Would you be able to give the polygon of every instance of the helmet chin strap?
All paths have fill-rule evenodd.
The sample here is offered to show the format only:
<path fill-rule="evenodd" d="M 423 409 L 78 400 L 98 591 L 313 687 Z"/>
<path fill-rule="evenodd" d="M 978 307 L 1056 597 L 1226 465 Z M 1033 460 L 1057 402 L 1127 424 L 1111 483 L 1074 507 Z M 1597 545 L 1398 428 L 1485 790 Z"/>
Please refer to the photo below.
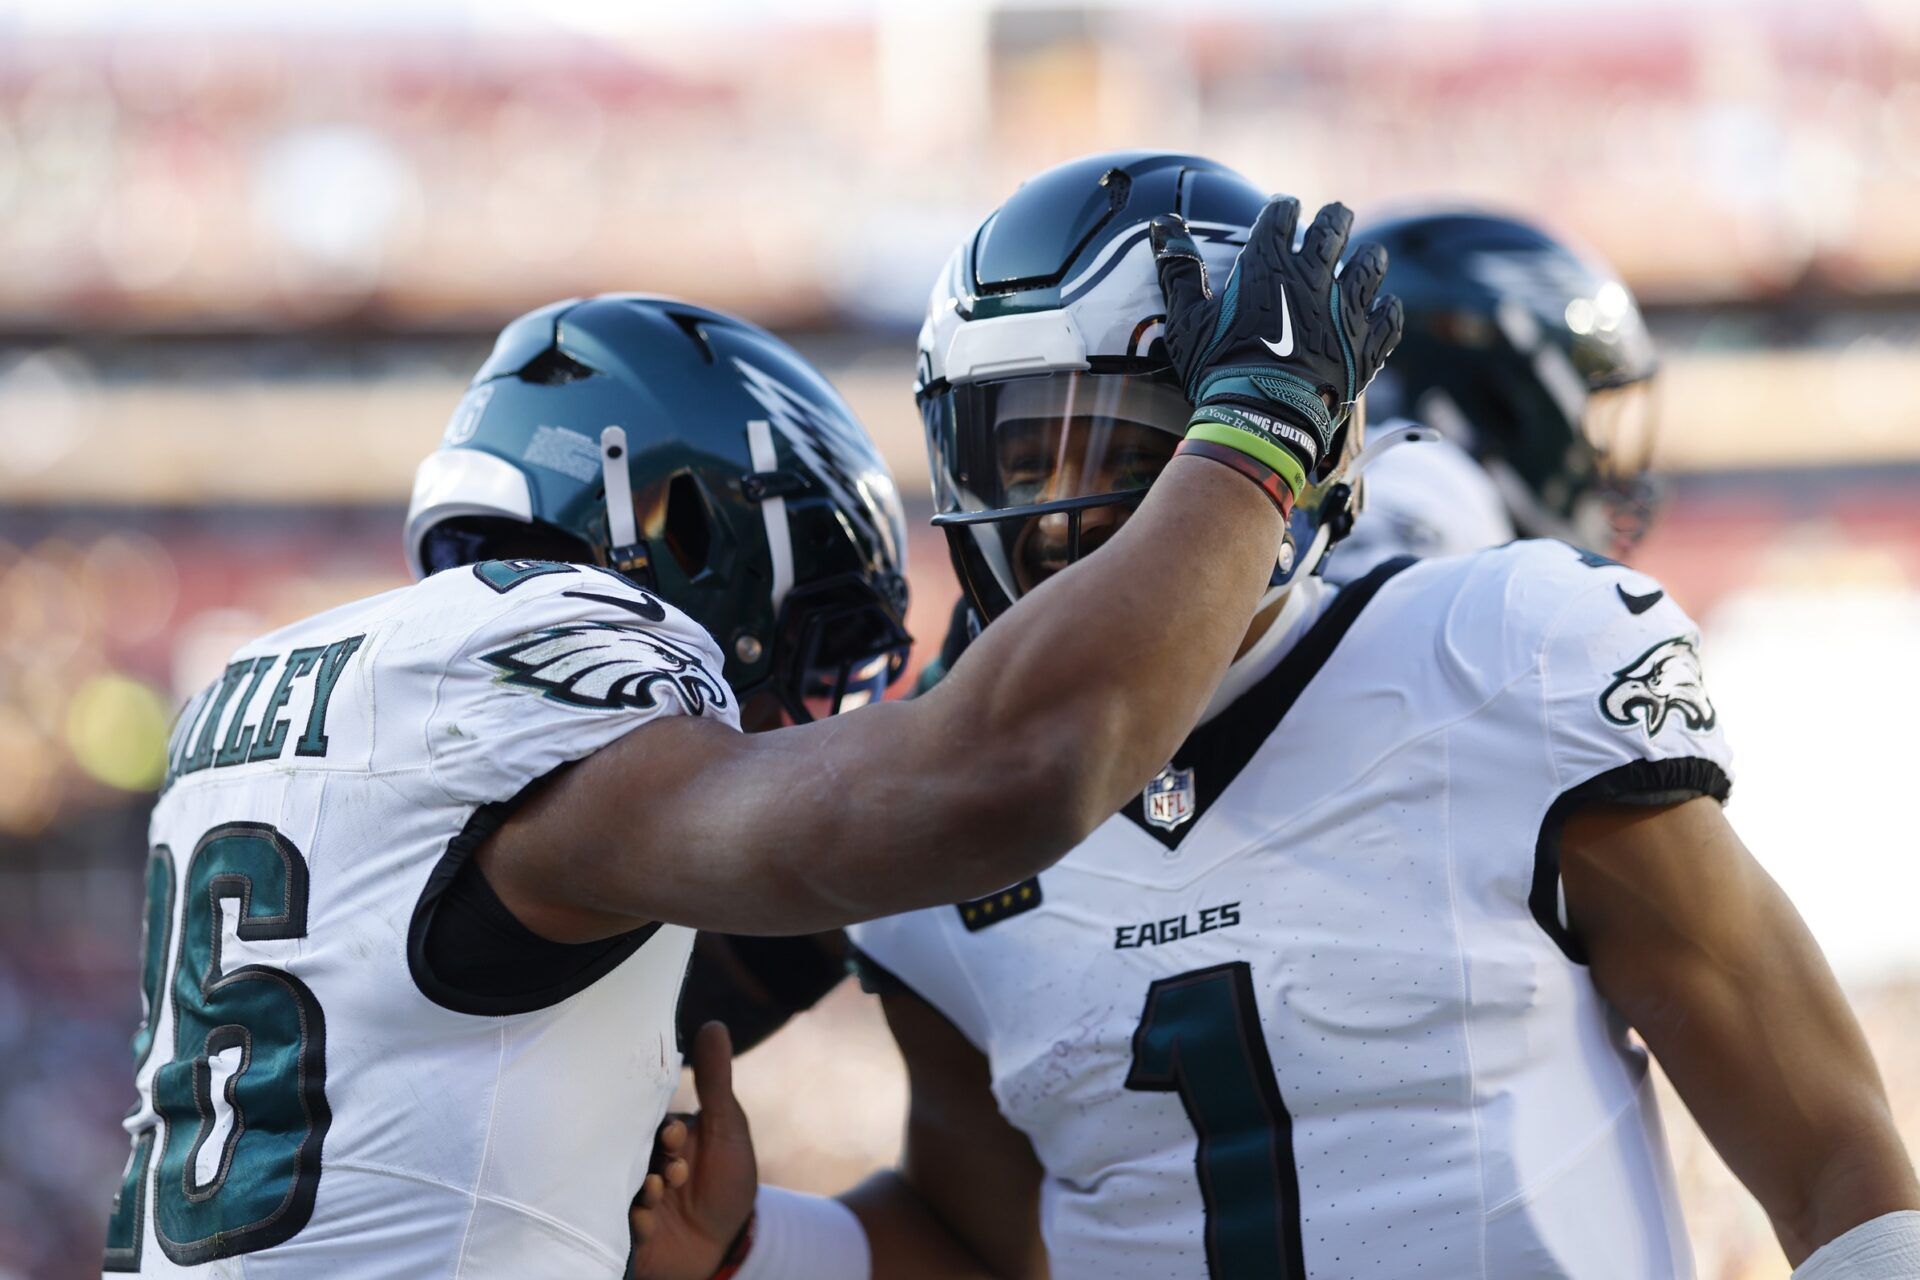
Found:
<path fill-rule="evenodd" d="M 794 565 L 790 530 L 783 495 L 771 494 L 760 501 L 772 566 L 771 603 L 776 616 L 793 584 Z M 757 418 L 746 423 L 750 459 L 757 473 L 773 473 L 779 465 L 770 422 Z"/>
<path fill-rule="evenodd" d="M 638 537 L 628 467 L 627 441 L 624 429 L 616 425 L 604 428 L 600 436 L 601 461 L 608 520 L 608 565 L 641 587 L 652 588 L 655 582 L 648 550 Z"/>
<path fill-rule="evenodd" d="M 1321 488 L 1329 492 L 1338 484 L 1347 485 L 1353 496 L 1348 499 L 1349 514 L 1356 517 L 1364 508 L 1364 487 L 1359 483 L 1363 473 L 1388 451 L 1407 444 L 1436 441 L 1441 438 L 1439 431 L 1421 424 L 1408 422 L 1377 435 Z M 1285 540 L 1292 530 L 1283 531 L 1283 542 L 1276 562 L 1285 579 L 1269 588 L 1260 601 L 1258 611 L 1264 611 L 1299 582 L 1313 575 L 1334 541 L 1331 522 L 1316 521 L 1312 538 L 1303 554 Z"/>

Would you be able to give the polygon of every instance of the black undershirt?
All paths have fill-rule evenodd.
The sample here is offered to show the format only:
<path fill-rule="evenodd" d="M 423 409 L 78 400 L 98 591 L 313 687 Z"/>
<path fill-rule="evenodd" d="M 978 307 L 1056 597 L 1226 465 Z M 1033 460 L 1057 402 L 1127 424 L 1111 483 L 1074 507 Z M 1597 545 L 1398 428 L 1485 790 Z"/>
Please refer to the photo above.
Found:
<path fill-rule="evenodd" d="M 521 923 L 498 897 L 475 861 L 468 859 L 439 898 L 426 935 L 426 956 L 433 971 L 445 985 L 474 994 L 515 1000 L 531 998 L 570 984 L 618 950 L 631 949 L 626 935 L 583 944 L 558 943 L 538 936 Z"/>
<path fill-rule="evenodd" d="M 507 1016 L 549 1007 L 569 998 L 619 966 L 660 928 L 655 922 L 604 940 L 577 944 L 559 943 L 540 937 L 518 920 L 498 897 L 472 855 L 546 779 L 540 779 L 509 800 L 480 807 L 448 847 L 420 896 L 409 929 L 409 967 L 417 987 L 437 1004 L 455 1011 L 485 1016 Z"/>

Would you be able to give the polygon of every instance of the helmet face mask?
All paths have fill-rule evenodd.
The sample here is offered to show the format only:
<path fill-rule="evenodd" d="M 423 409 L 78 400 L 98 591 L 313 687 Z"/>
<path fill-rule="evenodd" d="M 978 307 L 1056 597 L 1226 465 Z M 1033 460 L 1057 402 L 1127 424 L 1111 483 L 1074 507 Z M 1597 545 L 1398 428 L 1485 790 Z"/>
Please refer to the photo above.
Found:
<path fill-rule="evenodd" d="M 731 317 L 672 300 L 634 295 L 609 295 L 542 308 L 509 324 L 454 415 L 441 449 L 421 464 L 408 523 L 406 552 L 416 576 L 490 558 L 544 558 L 614 567 L 690 615 L 713 636 L 725 658 L 725 678 L 744 703 L 767 694 L 797 720 L 876 699 L 904 668 L 907 651 L 904 515 L 886 465 L 844 402 L 809 364 L 773 335 Z M 630 489 L 630 519 L 615 519 L 608 494 Z"/>
<path fill-rule="evenodd" d="M 877 607 L 871 587 L 858 574 L 850 573 L 795 588 L 784 600 L 775 630 L 775 668 L 771 690 L 796 724 L 824 718 L 876 702 L 903 671 L 911 643 L 900 617 L 889 608 Z"/>
<path fill-rule="evenodd" d="M 1104 543 L 1126 519 L 1177 448 L 1191 410 L 1170 369 L 1145 372 L 1064 372 L 949 386 L 922 397 L 936 503 L 935 525 L 943 528 L 969 561 L 968 579 L 990 578 L 981 585 L 994 601 L 989 617 L 1052 573 Z"/>

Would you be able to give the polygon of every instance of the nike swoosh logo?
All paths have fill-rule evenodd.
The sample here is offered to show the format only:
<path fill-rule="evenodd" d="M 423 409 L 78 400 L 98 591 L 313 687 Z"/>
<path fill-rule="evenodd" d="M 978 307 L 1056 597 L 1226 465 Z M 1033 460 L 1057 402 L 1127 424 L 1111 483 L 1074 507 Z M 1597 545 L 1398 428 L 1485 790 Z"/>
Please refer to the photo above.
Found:
<path fill-rule="evenodd" d="M 562 595 L 572 598 L 595 601 L 617 607 L 650 622 L 664 622 L 666 615 L 664 609 L 658 602 L 651 599 L 636 600 L 586 591 L 563 591 Z"/>
<path fill-rule="evenodd" d="M 1644 613 L 1660 601 L 1664 594 L 1664 590 L 1657 590 L 1645 595 L 1630 594 L 1623 586 L 1615 585 L 1620 599 L 1630 613 L 1637 616 Z"/>
<path fill-rule="evenodd" d="M 1281 296 L 1282 330 L 1278 342 L 1263 338 L 1259 339 L 1274 355 L 1283 358 L 1288 357 L 1294 352 L 1294 339 L 1286 293 L 1282 288 Z"/>

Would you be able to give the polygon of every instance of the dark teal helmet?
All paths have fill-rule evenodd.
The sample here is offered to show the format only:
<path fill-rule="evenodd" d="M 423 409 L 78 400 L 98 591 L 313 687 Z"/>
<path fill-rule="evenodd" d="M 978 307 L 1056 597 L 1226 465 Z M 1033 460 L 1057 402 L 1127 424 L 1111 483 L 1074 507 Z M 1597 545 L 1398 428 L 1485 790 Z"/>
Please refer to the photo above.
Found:
<path fill-rule="evenodd" d="M 917 392 L 932 468 L 936 523 L 946 534 L 957 575 L 978 623 L 987 623 L 1048 574 L 1103 544 L 1139 502 L 1181 441 L 1192 409 L 1163 344 L 1165 305 L 1147 229 L 1155 217 L 1175 212 L 1184 218 L 1213 281 L 1224 281 L 1269 195 L 1239 174 L 1203 156 L 1130 150 L 1091 156 L 1059 165 L 1026 181 L 956 249 L 933 289 L 919 341 Z M 1314 569 L 1339 529 L 1352 492 L 1344 471 L 1363 434 L 1357 427 L 1342 434 L 1327 472 L 1301 497 L 1275 562 L 1274 592 Z"/>
<path fill-rule="evenodd" d="M 875 700 L 901 670 L 907 653 L 904 519 L 893 480 L 873 444 L 839 395 L 813 367 L 777 337 L 735 318 L 671 299 L 637 295 L 607 295 L 552 304 L 508 324 L 455 411 L 439 448 L 418 469 L 406 530 L 406 555 L 415 576 L 486 559 L 543 559 L 603 565 L 656 592 L 708 629 L 726 657 L 725 677 L 743 700 L 769 692 L 798 720 Z"/>
<path fill-rule="evenodd" d="M 1624 551 L 1643 533 L 1653 511 L 1653 490 L 1646 478 L 1655 426 L 1652 381 L 1658 369 L 1653 344 L 1631 292 L 1608 266 L 1521 219 L 1466 208 L 1405 211 L 1355 230 L 1353 239 L 1377 241 L 1390 253 L 1386 288 L 1402 299 L 1406 318 L 1403 340 L 1368 394 L 1375 416 L 1401 415 L 1419 420 L 1452 437 L 1478 459 L 1501 490 L 1516 527 L 1525 536 L 1556 536 L 1597 551 Z"/>

